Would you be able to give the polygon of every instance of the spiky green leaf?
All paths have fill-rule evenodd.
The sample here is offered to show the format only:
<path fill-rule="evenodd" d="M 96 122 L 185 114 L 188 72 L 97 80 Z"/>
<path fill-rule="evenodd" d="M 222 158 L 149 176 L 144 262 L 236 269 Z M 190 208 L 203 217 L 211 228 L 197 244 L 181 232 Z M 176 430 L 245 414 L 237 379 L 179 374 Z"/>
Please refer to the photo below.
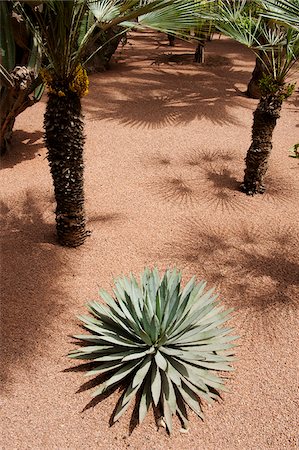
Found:
<path fill-rule="evenodd" d="M 151 402 L 156 406 L 161 405 L 165 422 L 169 433 L 172 429 L 172 417 L 176 412 L 187 428 L 187 413 L 184 402 L 202 418 L 200 399 L 209 402 L 219 399 L 218 392 L 226 389 L 222 372 L 232 370 L 231 363 L 234 359 L 232 348 L 235 336 L 231 336 L 232 329 L 222 327 L 230 315 L 230 310 L 223 311 L 212 289 L 205 292 L 205 281 L 196 284 L 193 277 L 181 291 L 181 273 L 175 270 L 167 270 L 161 280 L 157 271 L 146 269 L 142 275 L 140 285 L 131 273 L 130 278 L 123 277 L 115 282 L 114 298 L 102 291 L 101 296 L 106 302 L 106 306 L 93 302 L 88 305 L 93 316 L 80 316 L 84 327 L 90 331 L 90 335 L 81 334 L 74 337 L 85 345 L 69 353 L 71 358 L 95 361 L 95 367 L 87 373 L 88 376 L 105 374 L 110 377 L 101 384 L 94 394 L 96 396 L 121 383 L 126 383 L 126 388 L 117 407 L 114 420 L 118 420 L 128 408 L 136 394 L 140 389 L 139 422 L 144 419 Z"/>

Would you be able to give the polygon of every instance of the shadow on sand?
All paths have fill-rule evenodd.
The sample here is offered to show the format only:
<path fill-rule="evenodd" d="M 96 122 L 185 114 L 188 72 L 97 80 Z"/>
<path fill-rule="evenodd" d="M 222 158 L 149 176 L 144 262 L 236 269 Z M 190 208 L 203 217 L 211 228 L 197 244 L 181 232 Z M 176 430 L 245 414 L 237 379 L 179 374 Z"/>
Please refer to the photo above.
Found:
<path fill-rule="evenodd" d="M 186 206 L 200 203 L 203 207 L 213 211 L 231 212 L 238 210 L 243 211 L 251 207 L 250 198 L 240 191 L 241 180 L 238 176 L 240 167 L 244 166 L 243 155 L 235 151 L 207 150 L 203 149 L 201 152 L 196 150 L 185 154 L 179 162 L 172 161 L 171 156 L 159 154 L 147 159 L 144 163 L 149 167 L 155 169 L 155 182 L 151 181 L 147 183 L 147 189 L 168 203 Z M 294 201 L 294 190 L 288 179 L 280 176 L 271 168 L 266 177 L 266 191 L 261 198 L 264 203 Z"/>
<path fill-rule="evenodd" d="M 190 64 L 191 53 L 187 53 L 183 43 L 170 54 L 163 53 L 163 49 L 150 47 L 147 37 L 135 35 L 134 42 L 140 41 L 144 51 L 143 62 L 148 60 L 148 70 L 144 66 L 141 72 L 139 67 L 134 66 L 134 54 L 129 53 L 124 63 L 118 65 L 115 69 L 91 78 L 91 95 L 85 99 L 84 106 L 88 116 L 93 119 L 115 121 L 132 127 L 149 128 L 161 128 L 166 126 L 185 125 L 196 119 L 204 118 L 216 124 L 239 124 L 238 118 L 231 114 L 230 109 L 236 105 L 240 106 L 244 102 L 244 107 L 248 109 L 248 100 L 245 100 L 244 95 L 235 85 L 239 83 L 247 84 L 250 78 L 250 72 L 235 66 L 231 57 L 221 56 L 229 44 L 231 48 L 231 42 L 223 41 L 219 47 L 219 43 L 211 43 L 211 52 L 204 65 Z M 141 51 L 137 46 L 138 53 L 140 58 Z"/>
<path fill-rule="evenodd" d="M 24 202 L 17 213 L 2 202 L 1 207 L 1 290 L 2 297 L 1 308 L 1 346 L 2 388 L 8 388 L 13 379 L 13 372 L 20 368 L 29 368 L 38 347 L 42 346 L 44 341 L 51 339 L 51 321 L 63 311 L 64 305 L 57 300 L 61 295 L 60 289 L 57 283 L 57 278 L 63 273 L 65 264 L 61 261 L 59 247 L 55 246 L 54 226 L 45 223 L 42 212 L 43 209 L 32 192 L 28 191 Z"/>
<path fill-rule="evenodd" d="M 2 169 L 11 168 L 20 163 L 24 161 L 33 159 L 37 156 L 41 157 L 40 151 L 44 148 L 43 139 L 43 132 L 38 130 L 31 132 L 26 131 L 22 130 L 14 130 L 13 135 L 11 147 L 7 153 L 1 157 L 0 166 Z"/>
<path fill-rule="evenodd" d="M 295 313 L 298 309 L 299 267 L 296 257 L 299 249 L 299 243 L 295 226 L 291 226 L 287 229 L 282 229 L 277 226 L 268 228 L 253 226 L 244 222 L 239 225 L 228 226 L 224 224 L 214 228 L 199 220 L 185 220 L 181 225 L 181 231 L 176 241 L 170 242 L 163 250 L 163 256 L 167 255 L 168 259 L 176 262 L 179 267 L 191 269 L 199 278 L 203 278 L 223 289 L 225 301 L 229 306 L 233 306 L 244 322 L 244 330 L 251 335 L 258 331 L 268 338 L 276 338 L 275 331 L 276 326 L 281 320 L 287 322 L 295 320 Z"/>

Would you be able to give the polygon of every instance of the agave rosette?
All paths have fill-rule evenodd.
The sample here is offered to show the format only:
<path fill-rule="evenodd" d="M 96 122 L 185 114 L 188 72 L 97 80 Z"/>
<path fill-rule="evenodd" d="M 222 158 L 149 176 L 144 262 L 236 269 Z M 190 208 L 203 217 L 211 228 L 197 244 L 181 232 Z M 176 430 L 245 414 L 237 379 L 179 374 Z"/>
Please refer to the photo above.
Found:
<path fill-rule="evenodd" d="M 172 415 L 177 414 L 186 429 L 188 422 L 186 403 L 199 417 L 203 418 L 201 404 L 203 400 L 210 403 L 219 398 L 219 391 L 225 390 L 224 381 L 221 371 L 232 371 L 231 363 L 234 359 L 232 350 L 236 337 L 230 334 L 233 329 L 220 327 L 228 318 L 232 310 L 223 310 L 218 301 L 213 288 L 205 292 L 206 282 L 196 283 L 194 276 L 181 290 L 181 273 L 175 270 L 167 270 L 161 280 L 157 270 L 145 269 L 139 284 L 133 276 L 120 278 L 115 281 L 114 298 L 102 290 L 100 295 L 107 305 L 92 302 L 87 305 L 93 316 L 80 316 L 84 326 L 91 334 L 73 336 L 84 345 L 68 354 L 71 358 L 94 361 L 96 367 L 87 373 L 87 376 L 107 375 L 106 379 L 93 394 L 94 397 L 119 384 L 125 382 L 126 386 L 112 420 L 117 421 L 126 410 L 139 390 L 139 423 L 143 420 L 152 402 L 160 408 L 169 432 L 172 430 Z"/>

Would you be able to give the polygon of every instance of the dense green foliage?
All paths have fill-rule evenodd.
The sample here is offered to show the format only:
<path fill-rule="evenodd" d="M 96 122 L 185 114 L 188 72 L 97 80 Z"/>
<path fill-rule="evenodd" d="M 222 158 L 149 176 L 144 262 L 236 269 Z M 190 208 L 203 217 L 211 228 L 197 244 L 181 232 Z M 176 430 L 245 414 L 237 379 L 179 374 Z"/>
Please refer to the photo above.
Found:
<path fill-rule="evenodd" d="M 151 271 L 146 269 L 142 275 L 139 285 L 133 276 L 116 280 L 114 290 L 114 299 L 106 291 L 100 291 L 101 298 L 106 302 L 105 306 L 96 302 L 89 303 L 88 308 L 93 316 L 81 316 L 83 327 L 91 334 L 74 336 L 83 346 L 69 353 L 70 358 L 94 361 L 94 368 L 86 374 L 89 376 L 108 375 L 92 396 L 97 396 L 109 389 L 120 384 L 126 386 L 114 415 L 114 421 L 118 420 L 130 404 L 136 394 L 139 402 L 139 423 L 143 420 L 152 402 L 160 408 L 169 432 L 172 430 L 172 415 L 177 413 L 186 428 L 188 419 L 185 403 L 202 419 L 201 400 L 211 403 L 219 397 L 218 390 L 225 390 L 223 378 L 213 372 L 232 370 L 231 363 L 234 359 L 232 350 L 235 337 L 230 335 L 232 329 L 219 327 L 227 321 L 232 310 L 223 311 L 212 288 L 205 293 L 206 282 L 202 281 L 196 285 L 194 277 L 181 289 L 181 272 L 167 270 L 161 280 L 157 269 Z"/>
<path fill-rule="evenodd" d="M 40 100 L 43 90 L 43 85 L 39 73 L 41 62 L 41 54 L 33 33 L 31 33 L 29 28 L 24 20 L 16 12 L 14 2 L 4 1 L 0 1 L 0 23 L 1 27 L 0 40 L 0 103 L 1 117 L 0 122 L 1 126 L 0 133 L 0 154 L 4 154 L 9 149 L 12 135 L 12 131 L 16 117 L 28 107 Z"/>
<path fill-rule="evenodd" d="M 252 49 L 263 65 L 264 73 L 280 84 L 284 83 L 288 75 L 299 57 L 299 35 L 298 30 L 294 27 L 289 26 L 287 22 L 281 23 L 281 18 L 276 5 L 280 2 L 247 2 L 243 0 L 232 2 L 227 1 L 219 1 L 218 9 L 217 28 L 226 35 Z M 295 4 L 298 4 L 297 0 L 287 2 L 292 10 Z M 277 13 L 277 20 L 270 20 L 268 16 L 274 19 Z"/>

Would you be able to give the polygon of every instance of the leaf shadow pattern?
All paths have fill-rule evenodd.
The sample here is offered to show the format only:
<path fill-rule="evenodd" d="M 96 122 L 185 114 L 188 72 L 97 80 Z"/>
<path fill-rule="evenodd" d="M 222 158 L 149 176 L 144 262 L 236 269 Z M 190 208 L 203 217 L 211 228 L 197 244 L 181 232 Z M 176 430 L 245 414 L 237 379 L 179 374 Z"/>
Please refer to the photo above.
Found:
<path fill-rule="evenodd" d="M 296 199 L 296 193 L 294 187 L 288 178 L 282 177 L 276 169 L 271 166 L 265 177 L 265 184 L 266 188 L 265 192 L 261 196 L 263 202 L 268 203 L 285 203 L 294 199 L 294 195 Z"/>
<path fill-rule="evenodd" d="M 232 76 L 233 71 L 227 73 L 224 82 L 222 77 L 209 73 L 202 73 L 188 74 L 181 70 L 177 73 L 170 73 L 161 69 L 152 70 L 152 72 L 132 73 L 127 76 L 128 80 L 114 80 L 109 84 L 109 77 L 100 83 L 93 79 L 93 95 L 85 101 L 85 108 L 91 119 L 116 121 L 129 127 L 158 129 L 168 126 L 185 125 L 196 119 L 205 118 L 216 124 L 237 124 L 239 120 L 229 112 L 228 108 L 232 108 L 235 103 L 242 104 L 240 95 L 233 88 L 233 80 L 236 75 Z M 101 89 L 101 95 L 99 95 L 99 88 L 104 85 Z"/>
<path fill-rule="evenodd" d="M 216 124 L 238 124 L 239 120 L 229 111 L 236 105 L 248 108 L 248 100 L 235 88 L 235 84 L 242 82 L 246 85 L 250 76 L 250 72 L 233 66 L 233 59 L 216 54 L 219 50 L 219 43 L 211 42 L 209 46 L 211 64 L 189 66 L 191 64 L 159 68 L 151 65 L 153 59 L 161 57 L 167 59 L 168 55 L 163 55 L 163 50 L 156 49 L 154 55 L 149 55 L 144 62 L 144 49 L 148 48 L 147 36 L 139 37 L 135 35 L 134 40 L 138 39 L 143 44 L 136 50 L 143 59 L 143 67 L 148 60 L 149 66 L 140 71 L 140 67 L 135 67 L 129 55 L 123 67 L 118 66 L 117 73 L 110 72 L 91 77 L 92 94 L 84 100 L 85 110 L 91 119 L 115 121 L 131 127 L 142 128 L 161 128 L 167 126 L 185 125 L 196 119 L 204 118 Z M 224 52 L 225 46 L 232 44 L 224 41 L 220 51 Z M 171 55 L 172 58 L 181 58 L 181 54 Z M 181 43 L 181 51 L 186 43 Z M 237 47 L 240 52 L 241 47 Z"/>
<path fill-rule="evenodd" d="M 31 364 L 34 364 L 32 357 L 36 350 L 47 343 L 51 338 L 51 325 L 53 320 L 63 313 L 65 307 L 63 302 L 61 289 L 57 285 L 57 279 L 63 274 L 66 267 L 65 261 L 62 261 L 58 247 L 54 245 L 53 225 L 45 222 L 43 210 L 44 206 L 32 191 L 26 191 L 25 201 L 14 202 L 14 209 L 2 201 L 1 206 L 1 294 L 2 298 L 1 307 L 1 363 L 2 371 L 1 376 L 3 389 L 9 390 L 18 369 L 25 369 L 30 373 Z"/>
<path fill-rule="evenodd" d="M 224 211 L 232 212 L 237 210 L 241 211 L 245 210 L 248 206 L 244 197 L 240 191 L 240 182 L 234 172 L 235 168 L 234 167 L 238 160 L 234 153 L 217 151 L 217 156 L 210 152 L 203 152 L 202 157 L 202 164 L 200 165 L 200 169 L 204 174 L 204 179 L 206 180 L 207 184 L 204 197 L 207 207 L 217 211 L 226 212 Z"/>
<path fill-rule="evenodd" d="M 246 198 L 239 188 L 240 184 L 235 175 L 235 169 L 238 158 L 233 152 L 217 150 L 202 150 L 201 152 L 196 151 L 184 156 L 180 162 L 179 170 L 167 155 L 162 156 L 164 160 L 171 161 L 167 165 L 171 170 L 171 175 L 166 173 L 147 185 L 153 192 L 165 201 L 178 204 L 189 205 L 200 202 L 203 207 L 223 212 L 227 211 L 244 210 L 249 206 Z M 154 157 L 149 163 L 162 168 L 162 164 Z"/>
<path fill-rule="evenodd" d="M 211 150 L 212 149 L 204 149 L 200 151 L 198 150 L 191 152 L 185 156 L 184 164 L 191 167 L 196 167 L 196 166 L 200 168 L 204 165 L 211 164 L 215 163 L 215 161 L 219 161 L 222 163 L 220 164 L 234 162 L 236 158 L 235 154 L 231 151 L 227 151 L 215 149 Z"/>
<path fill-rule="evenodd" d="M 195 56 L 194 52 L 192 53 L 178 53 L 173 51 L 167 53 L 163 52 L 163 53 L 153 57 L 149 59 L 152 60 L 152 64 L 159 65 L 163 64 L 168 65 L 174 66 L 179 65 L 190 65 L 197 68 L 200 67 L 226 67 L 224 66 L 231 67 L 231 60 L 227 57 L 219 55 L 208 55 L 205 59 L 204 63 L 200 63 L 200 66 L 195 60 Z"/>
<path fill-rule="evenodd" d="M 107 391 L 94 397 L 86 404 L 81 412 L 83 413 L 94 408 L 109 397 L 112 396 L 117 399 L 116 403 L 109 418 L 109 426 L 111 427 L 115 424 L 114 417 L 121 402 L 125 391 L 126 386 L 125 380 L 122 382 L 110 387 Z M 109 379 L 113 374 L 117 372 L 117 369 L 108 374 L 106 373 L 95 376 L 82 384 L 76 392 L 78 394 L 97 387 Z M 132 433 L 138 424 L 138 414 L 139 402 L 141 395 L 138 391 L 135 397 L 135 404 L 131 416 L 129 426 L 129 434 L 133 434 Z M 89 362 L 66 368 L 63 372 L 86 372 L 98 367 L 98 363 L 94 362 Z"/>
<path fill-rule="evenodd" d="M 167 176 L 153 182 L 148 183 L 147 186 L 156 194 L 165 201 L 172 203 L 180 204 L 184 206 L 192 205 L 196 198 L 196 191 L 193 186 L 194 183 L 193 180 L 188 180 L 184 179 L 181 175 Z"/>
<path fill-rule="evenodd" d="M 147 166 L 155 168 L 166 168 L 170 166 L 171 164 L 171 157 L 167 155 L 160 152 L 156 152 L 152 154 L 147 154 L 146 157 L 141 158 L 141 163 Z"/>
<path fill-rule="evenodd" d="M 198 220 L 187 220 L 182 223 L 182 230 L 176 241 L 169 242 L 163 250 L 163 257 L 176 262 L 179 267 L 185 268 L 214 284 L 220 289 L 230 306 L 234 307 L 241 319 L 245 337 L 252 340 L 258 333 L 263 339 L 271 341 L 280 337 L 275 333 L 282 324 L 295 323 L 295 318 L 299 311 L 299 264 L 297 258 L 299 247 L 299 241 L 296 231 L 296 225 L 290 225 L 289 228 L 269 227 L 260 228 L 256 225 L 251 226 L 246 223 L 230 226 L 222 224 L 214 227 Z"/>
<path fill-rule="evenodd" d="M 186 166 L 192 169 L 198 169 L 199 173 L 203 172 L 208 187 L 205 191 L 205 200 L 210 208 L 210 206 L 215 210 L 220 209 L 221 211 L 230 210 L 243 210 L 248 208 L 249 204 L 244 194 L 240 192 L 240 188 L 241 182 L 237 179 L 236 170 L 243 163 L 243 155 L 232 151 L 208 150 L 203 150 L 202 152 L 196 151 L 186 156 L 185 162 Z M 283 203 L 294 197 L 294 190 L 288 178 L 280 176 L 272 166 L 269 170 L 265 178 L 266 186 L 266 192 L 260 197 L 264 203 L 268 203 L 272 202 Z"/>
<path fill-rule="evenodd" d="M 185 165 L 193 169 L 197 169 L 201 175 L 203 174 L 203 182 L 207 183 L 203 189 L 205 201 L 208 207 L 217 210 L 226 211 L 244 210 L 247 206 L 244 198 L 240 193 L 240 183 L 234 172 L 236 164 L 239 163 L 240 156 L 231 151 L 214 149 L 210 150 L 204 149 L 200 152 L 197 150 L 186 156 Z"/>
<path fill-rule="evenodd" d="M 1 157 L 1 168 L 4 169 L 11 168 L 20 163 L 24 161 L 34 159 L 38 154 L 39 158 L 42 155 L 38 152 L 44 149 L 43 139 L 43 132 L 39 130 L 29 132 L 24 130 L 14 130 L 13 135 L 11 147 L 6 154 Z"/>

